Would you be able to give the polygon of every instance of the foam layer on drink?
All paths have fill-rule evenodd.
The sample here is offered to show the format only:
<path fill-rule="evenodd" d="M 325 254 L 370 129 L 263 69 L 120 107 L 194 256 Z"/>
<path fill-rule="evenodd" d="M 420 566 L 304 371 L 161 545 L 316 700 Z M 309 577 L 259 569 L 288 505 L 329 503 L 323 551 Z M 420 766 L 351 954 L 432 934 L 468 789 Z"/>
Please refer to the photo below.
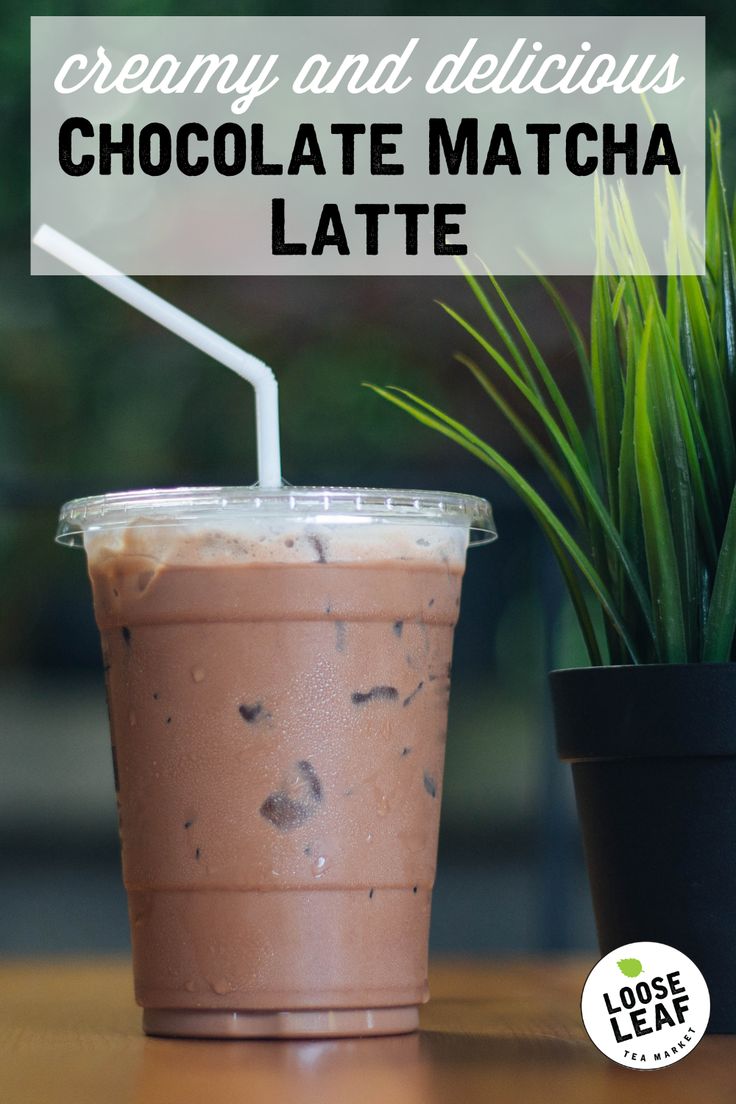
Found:
<path fill-rule="evenodd" d="M 133 521 L 122 527 L 88 531 L 85 535 L 85 547 L 91 563 L 119 556 L 146 557 L 161 565 L 183 566 L 249 563 L 278 564 L 373 563 L 393 560 L 422 563 L 439 562 L 463 567 L 468 541 L 468 528 L 463 525 L 366 519 L 341 522 L 299 522 L 290 517 L 286 519 L 254 518 L 224 522 L 220 519 L 209 524 L 201 519 L 189 526 L 175 522 L 152 525 L 149 521 Z"/>

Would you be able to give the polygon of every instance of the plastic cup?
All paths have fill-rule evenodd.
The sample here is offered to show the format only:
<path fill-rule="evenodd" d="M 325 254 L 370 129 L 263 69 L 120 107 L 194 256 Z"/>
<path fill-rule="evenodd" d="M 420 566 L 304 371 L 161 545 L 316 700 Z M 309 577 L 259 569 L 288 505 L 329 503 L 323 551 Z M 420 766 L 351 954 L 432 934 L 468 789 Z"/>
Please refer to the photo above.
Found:
<path fill-rule="evenodd" d="M 86 549 L 105 666 L 124 879 L 128 897 L 136 996 L 149 1034 L 213 1037 L 321 1037 L 408 1032 L 418 1027 L 418 1006 L 428 999 L 427 956 L 431 893 L 435 873 L 452 648 L 467 547 L 495 537 L 489 503 L 469 496 L 388 490 L 215 488 L 134 492 L 77 500 L 62 508 L 57 540 Z"/>

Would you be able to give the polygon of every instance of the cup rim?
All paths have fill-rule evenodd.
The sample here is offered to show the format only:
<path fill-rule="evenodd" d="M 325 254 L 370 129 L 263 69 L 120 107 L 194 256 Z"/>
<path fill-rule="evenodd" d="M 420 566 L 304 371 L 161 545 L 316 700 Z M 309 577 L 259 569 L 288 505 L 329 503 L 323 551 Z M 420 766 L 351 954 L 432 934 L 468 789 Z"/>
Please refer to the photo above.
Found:
<path fill-rule="evenodd" d="M 174 526 L 206 521 L 225 512 L 231 518 L 245 517 L 272 518 L 287 517 L 304 518 L 314 524 L 346 524 L 364 522 L 468 526 L 470 546 L 491 543 L 497 536 L 491 504 L 485 498 L 453 492 L 377 488 L 300 486 L 262 487 L 256 486 L 233 486 L 154 488 L 89 496 L 70 500 L 61 507 L 55 539 L 59 544 L 83 548 L 86 534 L 123 528 L 134 522 L 138 525 Z"/>

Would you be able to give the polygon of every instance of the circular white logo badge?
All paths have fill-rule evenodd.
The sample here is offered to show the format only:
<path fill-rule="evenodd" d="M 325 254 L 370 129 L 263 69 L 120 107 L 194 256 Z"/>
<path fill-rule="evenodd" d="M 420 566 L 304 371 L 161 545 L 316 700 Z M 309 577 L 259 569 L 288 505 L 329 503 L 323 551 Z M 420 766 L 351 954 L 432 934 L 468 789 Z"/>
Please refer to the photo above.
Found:
<path fill-rule="evenodd" d="M 582 1019 L 590 1039 L 601 1052 L 621 1065 L 637 1069 L 655 1069 L 673 1064 L 689 1054 L 697 1045 L 705 1032 L 710 1014 L 710 996 L 704 977 L 693 961 L 676 948 L 657 942 L 641 941 L 622 946 L 603 957 L 593 968 L 584 985 L 581 1004 Z"/>

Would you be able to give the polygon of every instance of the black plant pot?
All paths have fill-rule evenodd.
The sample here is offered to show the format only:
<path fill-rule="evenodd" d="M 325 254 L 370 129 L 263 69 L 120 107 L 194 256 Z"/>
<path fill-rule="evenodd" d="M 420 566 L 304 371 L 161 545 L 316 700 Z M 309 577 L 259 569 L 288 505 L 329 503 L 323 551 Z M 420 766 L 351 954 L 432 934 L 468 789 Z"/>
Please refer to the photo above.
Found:
<path fill-rule="evenodd" d="M 688 664 L 577 669 L 553 672 L 551 682 L 559 756 L 571 764 L 601 950 L 602 954 L 636 940 L 660 941 L 682 950 L 700 967 L 710 988 L 712 1007 L 709 1032 L 736 1033 L 736 664 Z"/>

